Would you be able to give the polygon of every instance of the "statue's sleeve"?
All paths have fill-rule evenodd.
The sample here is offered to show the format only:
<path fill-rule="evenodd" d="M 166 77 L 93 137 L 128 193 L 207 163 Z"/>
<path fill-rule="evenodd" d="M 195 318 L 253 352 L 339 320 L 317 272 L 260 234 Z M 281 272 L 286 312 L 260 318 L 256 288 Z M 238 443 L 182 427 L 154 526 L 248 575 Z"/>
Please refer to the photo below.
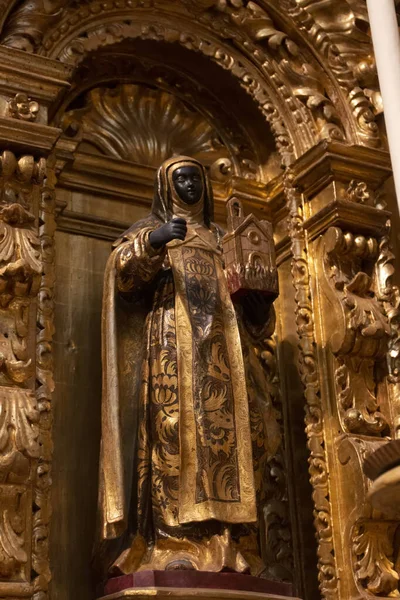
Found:
<path fill-rule="evenodd" d="M 162 266 L 165 258 L 166 250 L 164 246 L 160 249 L 155 249 L 150 245 L 149 237 L 154 228 L 148 227 L 142 229 L 123 243 L 123 246 L 118 255 L 116 267 L 117 281 L 117 287 L 119 292 L 125 293 L 139 290 L 151 282 Z"/>

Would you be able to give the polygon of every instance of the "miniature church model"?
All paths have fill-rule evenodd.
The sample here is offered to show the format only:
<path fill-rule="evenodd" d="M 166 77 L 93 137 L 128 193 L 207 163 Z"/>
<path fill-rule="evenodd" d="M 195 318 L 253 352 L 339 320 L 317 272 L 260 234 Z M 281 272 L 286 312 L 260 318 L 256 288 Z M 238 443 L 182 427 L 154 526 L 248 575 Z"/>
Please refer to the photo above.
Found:
<path fill-rule="evenodd" d="M 252 214 L 244 216 L 242 204 L 238 199 L 233 198 L 227 202 L 228 216 L 228 231 L 223 240 L 223 247 L 225 262 L 225 267 L 230 292 L 233 298 L 251 291 L 259 291 L 274 298 L 278 295 L 278 276 L 275 264 L 275 253 L 272 226 L 268 221 L 258 219 Z"/>

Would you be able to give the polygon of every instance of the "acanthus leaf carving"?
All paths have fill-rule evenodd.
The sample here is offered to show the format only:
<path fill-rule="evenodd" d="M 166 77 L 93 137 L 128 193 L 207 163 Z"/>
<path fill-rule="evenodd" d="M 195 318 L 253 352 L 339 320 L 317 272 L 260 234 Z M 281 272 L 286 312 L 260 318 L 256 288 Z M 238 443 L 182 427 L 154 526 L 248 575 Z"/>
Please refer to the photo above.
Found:
<path fill-rule="evenodd" d="M 399 580 L 399 575 L 395 569 L 393 559 L 393 536 L 398 523 L 389 521 L 361 520 L 355 524 L 352 533 L 352 539 L 353 551 L 356 558 L 355 567 L 355 576 L 359 586 L 375 596 L 396 597 L 400 596 L 398 588 Z"/>
<path fill-rule="evenodd" d="M 181 14 L 193 19 L 212 13 L 206 22 L 213 27 L 216 14 L 230 14 L 235 27 L 230 34 L 222 37 L 238 40 L 244 32 L 255 48 L 250 50 L 263 69 L 264 64 L 263 51 L 264 44 L 273 53 L 289 52 L 289 66 L 295 66 L 294 71 L 285 73 L 284 61 L 276 73 L 271 66 L 266 74 L 275 78 L 280 92 L 301 129 L 304 137 L 308 137 L 307 130 L 314 127 L 307 110 L 301 110 L 291 89 L 298 91 L 298 97 L 314 116 L 320 137 L 340 140 L 351 135 L 352 141 L 373 146 L 381 146 L 380 132 L 374 117 L 382 110 L 371 40 L 368 30 L 368 17 L 365 4 L 359 1 L 331 0 L 285 0 L 279 4 L 279 11 L 285 19 L 287 15 L 306 38 L 301 50 L 285 31 L 281 31 L 272 22 L 263 2 L 244 0 L 183 0 Z M 94 1 L 78 6 L 71 2 L 33 0 L 25 0 L 7 19 L 1 41 L 9 46 L 33 52 L 47 53 L 77 25 L 101 13 L 114 14 L 116 19 L 126 9 L 159 7 L 165 10 L 165 4 L 155 0 L 124 0 L 107 4 Z M 104 28 L 102 35 L 104 44 L 117 42 L 126 38 L 117 22 Z M 65 60 L 75 62 L 77 57 L 85 52 L 83 40 L 78 36 L 70 42 Z M 189 47 L 194 35 L 188 33 L 177 40 L 171 29 L 165 36 Z M 142 34 L 156 40 L 160 36 L 156 26 L 148 25 Z M 308 42 L 320 56 L 320 61 L 314 61 L 304 52 Z M 332 96 L 330 85 L 320 85 L 330 77 L 337 80 L 337 92 Z M 343 114 L 352 112 L 354 121 L 343 128 Z M 318 65 L 325 62 L 323 74 Z M 89 29 L 85 37 L 90 38 L 93 32 Z M 302 127 L 302 121 L 307 120 L 307 127 Z M 241 43 L 245 54 L 247 45 Z M 121 17 L 122 22 L 126 16 L 126 12 Z M 337 113 L 338 100 L 341 106 Z"/>
<path fill-rule="evenodd" d="M 0 501 L 2 509 L 0 515 L 0 577 L 2 581 L 27 581 L 27 576 L 26 569 L 28 560 L 26 531 L 27 513 L 29 509 L 27 494 L 25 490 L 22 486 L 6 486 L 0 485 Z"/>
<path fill-rule="evenodd" d="M 4 482 L 22 478 L 23 482 L 29 475 L 29 460 L 39 458 L 39 430 L 38 426 L 39 416 L 35 395 L 29 390 L 22 390 L 16 387 L 12 388 L 0 386 L 0 482 Z"/>
<path fill-rule="evenodd" d="M 4 319 L 5 327 L 0 334 L 0 372 L 4 373 L 7 382 L 22 383 L 30 378 L 33 373 L 32 360 L 27 357 L 27 338 L 30 299 L 37 295 L 41 271 L 40 246 L 33 224 L 34 216 L 18 203 L 13 204 L 0 208 L 0 312 Z"/>

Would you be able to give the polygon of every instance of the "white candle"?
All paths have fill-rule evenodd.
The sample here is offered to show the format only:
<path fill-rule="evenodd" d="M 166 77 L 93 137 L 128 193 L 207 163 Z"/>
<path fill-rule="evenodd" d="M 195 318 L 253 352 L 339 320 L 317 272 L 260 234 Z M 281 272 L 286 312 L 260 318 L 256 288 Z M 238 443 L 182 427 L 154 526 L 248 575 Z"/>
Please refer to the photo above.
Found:
<path fill-rule="evenodd" d="M 382 96 L 385 120 L 398 206 L 400 211 L 400 40 L 394 0 L 367 0 L 367 5 L 380 88 Z"/>

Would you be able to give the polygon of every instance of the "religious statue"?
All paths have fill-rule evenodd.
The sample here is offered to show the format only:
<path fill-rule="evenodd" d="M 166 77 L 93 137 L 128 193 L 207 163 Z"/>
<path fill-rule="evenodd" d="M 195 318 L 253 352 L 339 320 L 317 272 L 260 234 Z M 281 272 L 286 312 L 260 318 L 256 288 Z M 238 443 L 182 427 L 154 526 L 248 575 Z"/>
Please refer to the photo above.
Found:
<path fill-rule="evenodd" d="M 280 442 L 280 435 L 264 372 L 254 349 L 255 343 L 272 334 L 274 326 L 272 297 L 252 289 L 231 296 L 224 265 L 223 232 L 213 221 L 213 196 L 206 169 L 193 158 L 177 157 L 164 162 L 157 172 L 156 188 L 151 214 L 130 227 L 116 242 L 106 268 L 102 320 L 103 382 L 100 493 L 102 538 L 110 541 L 109 574 L 125 574 L 143 570 L 195 569 L 203 571 L 230 571 L 260 576 L 265 569 L 260 543 L 266 467 L 268 459 L 274 455 Z M 254 243 L 258 243 L 257 233 L 253 233 Z"/>

